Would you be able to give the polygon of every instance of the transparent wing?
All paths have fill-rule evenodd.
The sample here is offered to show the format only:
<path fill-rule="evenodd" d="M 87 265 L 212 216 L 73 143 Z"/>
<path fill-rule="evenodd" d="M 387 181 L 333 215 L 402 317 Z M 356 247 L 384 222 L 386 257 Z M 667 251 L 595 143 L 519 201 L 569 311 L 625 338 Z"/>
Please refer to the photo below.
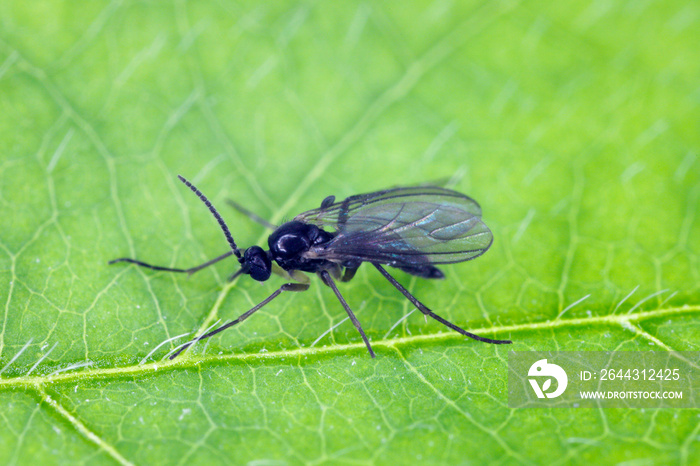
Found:
<path fill-rule="evenodd" d="M 358 260 L 411 267 L 429 264 L 441 264 L 465 261 L 483 254 L 492 244 L 492 233 L 482 221 L 480 207 L 476 201 L 460 193 L 448 189 L 436 187 L 406 187 L 353 196 L 327 207 L 304 212 L 294 219 L 313 224 L 332 232 L 337 234 L 329 243 L 312 248 L 306 255 L 310 258 L 322 258 L 335 261 Z"/>

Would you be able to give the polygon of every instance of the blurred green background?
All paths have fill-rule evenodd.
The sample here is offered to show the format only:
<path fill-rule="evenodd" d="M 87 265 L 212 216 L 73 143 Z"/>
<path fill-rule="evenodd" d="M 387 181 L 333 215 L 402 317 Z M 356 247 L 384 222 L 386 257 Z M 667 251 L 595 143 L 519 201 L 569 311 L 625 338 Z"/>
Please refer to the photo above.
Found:
<path fill-rule="evenodd" d="M 107 2 L 0 2 L 0 389 L 0 463 L 5 464 L 349 463 L 540 464 L 572 463 L 697 464 L 700 410 L 551 409 L 512 410 L 507 407 L 507 350 L 700 350 L 700 222 L 697 215 L 700 196 L 700 3 L 687 1 L 457 2 L 149 2 L 118 0 Z M 512 348 L 497 347 L 467 340 L 414 312 L 410 304 L 368 266 L 341 289 L 372 340 L 379 357 L 370 359 L 354 327 L 347 321 L 323 335 L 347 316 L 329 290 L 314 279 L 310 292 L 280 297 L 245 323 L 207 342 L 172 364 L 159 360 L 188 334 L 236 317 L 278 287 L 278 278 L 261 285 L 245 278 L 226 285 L 236 262 L 226 261 L 189 278 L 106 264 L 109 259 L 126 255 L 166 266 L 188 267 L 227 251 L 224 238 L 205 208 L 175 177 L 186 175 L 219 206 L 239 245 L 264 244 L 267 232 L 224 204 L 232 198 L 276 223 L 317 205 L 327 195 L 345 196 L 387 187 L 442 180 L 479 200 L 495 237 L 493 248 L 477 261 L 445 267 L 448 278 L 438 283 L 395 274 L 421 300 L 454 323 L 489 337 L 514 339 Z"/>

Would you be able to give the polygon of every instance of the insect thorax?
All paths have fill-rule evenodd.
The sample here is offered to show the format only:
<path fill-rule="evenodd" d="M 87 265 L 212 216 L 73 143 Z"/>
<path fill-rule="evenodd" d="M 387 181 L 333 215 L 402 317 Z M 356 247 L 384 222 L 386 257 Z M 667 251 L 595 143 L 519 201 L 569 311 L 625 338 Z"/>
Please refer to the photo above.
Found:
<path fill-rule="evenodd" d="M 313 246 L 318 246 L 328 242 L 333 238 L 333 234 L 325 231 L 316 226 L 298 221 L 292 221 L 282 225 L 269 236 L 268 243 L 272 258 L 285 270 L 300 270 L 306 272 L 316 272 L 325 268 L 328 262 L 324 259 L 307 259 L 302 256 Z"/>

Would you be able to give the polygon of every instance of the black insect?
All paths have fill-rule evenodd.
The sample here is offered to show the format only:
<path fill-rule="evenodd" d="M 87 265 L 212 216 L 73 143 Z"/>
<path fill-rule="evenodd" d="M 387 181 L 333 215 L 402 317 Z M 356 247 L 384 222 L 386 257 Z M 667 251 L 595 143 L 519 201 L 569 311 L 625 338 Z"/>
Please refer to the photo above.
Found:
<path fill-rule="evenodd" d="M 309 288 L 310 278 L 301 272 L 315 273 L 332 289 L 360 334 L 371 356 L 375 356 L 369 341 L 356 317 L 336 286 L 335 280 L 350 281 L 363 262 L 371 263 L 380 273 L 425 315 L 470 338 L 491 344 L 511 344 L 510 340 L 493 340 L 470 333 L 437 315 L 417 299 L 386 271 L 383 264 L 423 278 L 444 278 L 444 273 L 434 265 L 460 262 L 474 259 L 488 250 L 493 240 L 492 233 L 482 221 L 480 207 L 476 201 L 458 192 L 438 187 L 404 187 L 351 196 L 337 203 L 334 196 L 325 197 L 319 208 L 302 213 L 278 228 L 233 202 L 232 206 L 273 231 L 268 240 L 268 251 L 254 245 L 241 253 L 224 221 L 209 200 L 185 178 L 178 176 L 205 204 L 218 222 L 232 250 L 189 270 L 155 266 L 130 258 L 115 259 L 108 263 L 127 262 L 155 270 L 192 274 L 232 255 L 236 256 L 241 266 L 229 279 L 245 274 L 260 282 L 268 280 L 273 272 L 289 280 L 264 300 L 234 320 L 183 345 L 169 359 L 174 358 L 193 343 L 212 336 L 243 321 L 285 291 L 303 292 Z"/>

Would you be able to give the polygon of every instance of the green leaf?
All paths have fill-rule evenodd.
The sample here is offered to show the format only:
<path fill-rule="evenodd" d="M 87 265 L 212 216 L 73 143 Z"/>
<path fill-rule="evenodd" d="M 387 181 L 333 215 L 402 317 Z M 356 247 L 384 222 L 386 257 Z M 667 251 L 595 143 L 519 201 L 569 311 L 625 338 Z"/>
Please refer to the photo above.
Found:
<path fill-rule="evenodd" d="M 0 463 L 311 463 L 572 463 L 689 464 L 699 455 L 699 410 L 514 410 L 507 408 L 507 350 L 700 350 L 700 245 L 699 6 L 696 2 L 542 2 L 322 3 L 114 2 L 1 2 L 0 8 L 0 345 Z M 284 294 L 244 323 L 196 346 L 173 362 L 161 360 L 171 349 L 219 321 L 230 321 L 281 285 L 278 277 L 262 285 L 244 279 L 226 283 L 237 264 L 230 259 L 188 278 L 106 261 L 123 255 L 170 267 L 193 266 L 228 250 L 224 238 L 205 207 L 175 177 L 186 175 L 219 207 L 240 245 L 265 244 L 266 231 L 225 205 L 231 198 L 276 223 L 315 206 L 327 195 L 346 196 L 388 187 L 445 180 L 479 201 L 496 240 L 491 249 L 476 261 L 445 267 L 446 281 L 418 280 L 397 271 L 395 277 L 440 315 L 483 336 L 513 339 L 514 346 L 501 347 L 474 342 L 422 317 L 373 268 L 365 266 L 341 291 L 356 312 L 379 357 L 372 359 L 332 292 L 313 278 L 310 292 Z"/>

